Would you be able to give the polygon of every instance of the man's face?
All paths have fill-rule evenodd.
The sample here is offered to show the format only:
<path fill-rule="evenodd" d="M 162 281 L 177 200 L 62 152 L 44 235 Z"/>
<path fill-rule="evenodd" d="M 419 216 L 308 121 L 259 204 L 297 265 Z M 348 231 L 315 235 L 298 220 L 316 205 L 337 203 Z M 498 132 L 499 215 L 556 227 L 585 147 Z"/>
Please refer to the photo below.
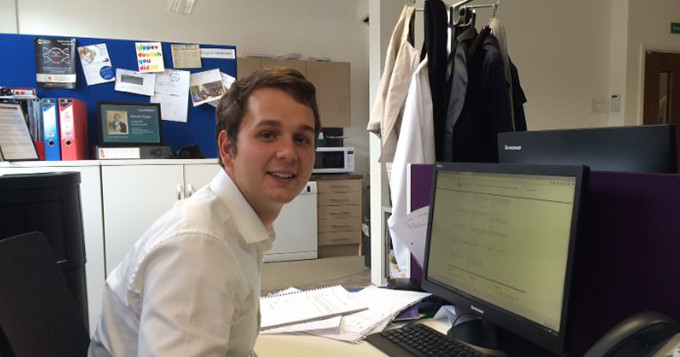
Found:
<path fill-rule="evenodd" d="M 219 136 L 219 144 L 220 156 L 227 173 L 236 184 L 261 219 L 265 220 L 277 216 L 283 204 L 289 202 L 297 196 L 307 183 L 314 165 L 315 149 L 314 115 L 312 109 L 294 100 L 292 96 L 282 90 L 267 88 L 255 90 L 250 96 L 246 113 L 241 123 L 237 139 L 237 154 L 232 153 L 233 142 L 227 138 L 224 130 Z"/>

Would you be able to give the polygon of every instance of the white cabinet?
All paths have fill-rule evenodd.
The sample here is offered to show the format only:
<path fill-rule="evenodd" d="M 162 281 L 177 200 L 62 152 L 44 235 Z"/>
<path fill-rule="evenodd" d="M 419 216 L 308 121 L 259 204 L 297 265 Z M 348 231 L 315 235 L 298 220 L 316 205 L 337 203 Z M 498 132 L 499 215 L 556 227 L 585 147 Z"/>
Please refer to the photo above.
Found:
<path fill-rule="evenodd" d="M 276 234 L 276 239 L 271 249 L 267 251 L 264 258 L 265 262 L 313 259 L 317 259 L 317 186 L 316 182 L 311 181 L 294 200 L 284 205 L 279 215 L 273 224 Z"/>
<path fill-rule="evenodd" d="M 153 222 L 170 209 L 177 200 L 187 197 L 211 180 L 220 168 L 214 159 L 213 160 L 201 160 L 197 163 L 180 163 L 176 160 L 169 160 L 110 162 L 102 162 L 102 191 L 104 215 L 104 228 L 106 240 L 106 273 L 110 273 Z"/>
<path fill-rule="evenodd" d="M 19 174 L 45 172 L 60 172 L 71 171 L 80 172 L 81 176 L 80 192 L 81 198 L 81 206 L 86 255 L 86 277 L 89 323 L 91 334 L 97 325 L 101 309 L 102 297 L 102 289 L 104 285 L 105 277 L 104 250 L 104 238 L 102 218 L 101 177 L 99 163 L 95 161 L 69 161 L 67 162 L 0 162 L 0 174 Z"/>

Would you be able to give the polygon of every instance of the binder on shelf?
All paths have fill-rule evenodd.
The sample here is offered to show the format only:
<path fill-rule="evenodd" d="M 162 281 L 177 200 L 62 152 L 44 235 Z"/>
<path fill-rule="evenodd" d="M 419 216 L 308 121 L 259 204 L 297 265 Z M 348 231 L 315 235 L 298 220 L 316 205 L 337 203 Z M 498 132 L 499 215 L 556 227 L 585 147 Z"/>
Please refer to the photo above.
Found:
<path fill-rule="evenodd" d="M 72 98 L 59 98 L 58 102 L 62 160 L 84 160 L 88 159 L 87 111 L 85 102 Z"/>
<path fill-rule="evenodd" d="M 45 161 L 57 161 L 61 160 L 61 141 L 59 129 L 59 124 L 57 106 L 57 100 L 53 98 L 43 98 L 41 101 L 42 114 L 43 118 L 43 136 L 45 155 Z"/>

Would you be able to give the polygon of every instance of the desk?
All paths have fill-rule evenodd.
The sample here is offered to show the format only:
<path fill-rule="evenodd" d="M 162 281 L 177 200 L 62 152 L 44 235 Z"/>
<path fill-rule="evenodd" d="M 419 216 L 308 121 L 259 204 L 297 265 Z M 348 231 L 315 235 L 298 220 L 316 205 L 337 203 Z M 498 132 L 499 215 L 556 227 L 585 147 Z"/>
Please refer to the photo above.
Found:
<path fill-rule="evenodd" d="M 264 335 L 260 334 L 255 345 L 255 351 L 259 357 L 273 357 L 312 356 L 339 357 L 356 356 L 358 357 L 371 356 L 381 357 L 388 356 L 365 341 L 356 344 L 310 335 Z M 425 324 L 445 333 L 447 326 L 446 320 L 425 320 Z"/>

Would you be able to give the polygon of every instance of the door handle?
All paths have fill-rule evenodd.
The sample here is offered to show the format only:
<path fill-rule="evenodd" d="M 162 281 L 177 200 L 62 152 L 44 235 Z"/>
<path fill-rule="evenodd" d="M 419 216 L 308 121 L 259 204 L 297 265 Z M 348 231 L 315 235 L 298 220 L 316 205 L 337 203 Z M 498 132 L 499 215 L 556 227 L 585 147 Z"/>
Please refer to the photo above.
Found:
<path fill-rule="evenodd" d="M 177 196 L 177 200 L 179 200 L 183 199 L 184 194 L 183 191 L 183 185 L 179 184 L 177 184 L 176 187 Z"/>

